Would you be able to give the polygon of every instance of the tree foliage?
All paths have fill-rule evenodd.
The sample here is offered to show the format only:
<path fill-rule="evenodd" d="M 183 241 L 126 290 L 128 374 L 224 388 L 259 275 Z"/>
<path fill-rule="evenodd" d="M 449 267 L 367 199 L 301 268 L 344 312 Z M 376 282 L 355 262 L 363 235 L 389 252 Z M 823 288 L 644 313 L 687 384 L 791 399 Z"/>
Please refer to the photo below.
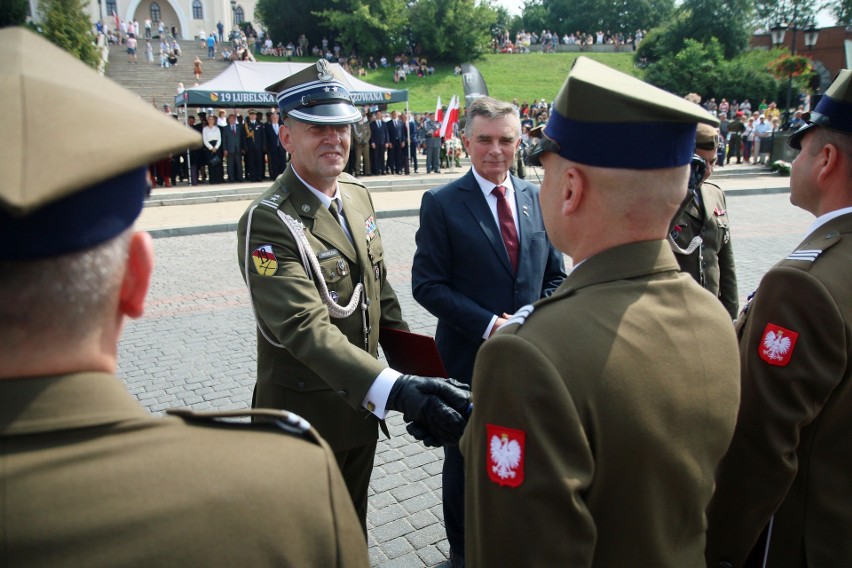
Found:
<path fill-rule="evenodd" d="M 327 28 L 336 31 L 336 35 L 347 53 L 353 51 L 360 54 L 388 55 L 405 51 L 409 40 L 407 34 L 408 16 L 405 4 L 397 0 L 352 0 L 340 9 L 329 9 L 316 13 Z"/>
<path fill-rule="evenodd" d="M 671 19 L 667 20 L 660 28 L 652 31 L 642 43 L 637 51 L 637 60 L 654 62 L 668 54 L 679 52 L 684 48 L 688 39 L 707 45 L 713 37 L 719 41 L 725 59 L 732 59 L 745 50 L 752 32 L 751 19 L 753 8 L 752 0 L 684 0 Z"/>
<path fill-rule="evenodd" d="M 497 12 L 486 3 L 473 0 L 418 0 L 410 9 L 410 25 L 413 43 L 419 48 L 420 53 L 440 61 L 456 61 L 474 60 L 482 55 L 488 47 L 491 35 L 492 26 L 497 22 Z"/>
<path fill-rule="evenodd" d="M 847 26 L 852 25 L 852 0 L 835 0 L 834 2 L 830 2 L 828 5 L 829 10 L 835 18 L 836 23 L 839 25 L 845 25 Z"/>
<path fill-rule="evenodd" d="M 815 2 L 806 2 L 802 0 L 755 0 L 755 20 L 767 29 L 778 24 L 792 25 L 795 20 L 799 28 L 805 28 L 808 22 L 815 22 L 816 14 L 820 8 L 820 4 Z"/>
<path fill-rule="evenodd" d="M 26 21 L 28 5 L 27 0 L 5 0 L 0 3 L 0 28 L 4 27 L 17 26 L 23 25 Z"/>
<path fill-rule="evenodd" d="M 731 60 L 723 59 L 721 45 L 715 39 L 705 45 L 693 40 L 687 40 L 683 49 L 678 52 L 664 56 L 647 68 L 644 78 L 650 83 L 674 93 L 682 95 L 692 92 L 698 93 L 704 101 L 714 96 L 719 101 L 722 97 L 740 101 L 747 98 L 753 101 L 768 100 L 779 100 L 786 81 L 778 81 L 771 71 L 772 62 L 778 59 L 784 50 L 750 50 Z"/>
<path fill-rule="evenodd" d="M 328 37 L 329 32 L 324 23 L 316 14 L 326 8 L 329 3 L 325 0 L 258 0 L 255 11 L 255 17 L 260 20 L 264 29 L 276 43 L 280 41 L 284 43 L 291 41 L 296 45 L 299 34 L 304 34 L 309 42 L 309 47 L 320 44 L 322 37 Z"/>
<path fill-rule="evenodd" d="M 638 29 L 649 30 L 668 19 L 674 10 L 674 0 L 551 0 L 545 4 L 549 10 L 548 19 L 544 27 L 560 34 L 576 32 L 589 33 L 600 31 L 631 35 Z"/>
<path fill-rule="evenodd" d="M 41 0 L 39 7 L 42 18 L 41 29 L 45 38 L 78 58 L 85 63 L 96 68 L 101 61 L 94 42 L 95 38 L 92 33 L 92 25 L 84 11 L 83 3 L 79 0 Z"/>

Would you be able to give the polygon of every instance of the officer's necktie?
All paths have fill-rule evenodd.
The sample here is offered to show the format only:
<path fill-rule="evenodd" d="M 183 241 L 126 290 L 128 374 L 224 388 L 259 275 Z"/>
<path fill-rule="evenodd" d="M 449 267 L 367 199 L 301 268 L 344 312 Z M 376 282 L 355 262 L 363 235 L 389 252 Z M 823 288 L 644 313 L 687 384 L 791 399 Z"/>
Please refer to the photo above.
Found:
<path fill-rule="evenodd" d="M 340 219 L 339 207 L 337 199 L 333 199 L 329 206 L 329 210 L 337 223 L 342 226 Z"/>
<path fill-rule="evenodd" d="M 497 206 L 498 218 L 503 241 L 513 268 L 513 272 L 517 272 L 519 253 L 519 245 L 518 236 L 510 206 L 506 198 L 506 188 L 503 186 L 496 186 L 491 193 L 497 197 Z"/>

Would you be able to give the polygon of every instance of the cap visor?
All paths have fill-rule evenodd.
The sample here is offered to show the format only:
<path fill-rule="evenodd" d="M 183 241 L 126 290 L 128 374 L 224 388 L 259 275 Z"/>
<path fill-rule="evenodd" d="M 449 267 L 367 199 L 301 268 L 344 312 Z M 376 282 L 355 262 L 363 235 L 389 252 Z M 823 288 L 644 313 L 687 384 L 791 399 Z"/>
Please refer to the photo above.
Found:
<path fill-rule="evenodd" d="M 814 123 L 810 123 L 803 126 L 798 130 L 788 139 L 787 144 L 790 148 L 797 150 L 801 150 L 801 140 L 805 132 L 814 127 L 818 125 Z"/>

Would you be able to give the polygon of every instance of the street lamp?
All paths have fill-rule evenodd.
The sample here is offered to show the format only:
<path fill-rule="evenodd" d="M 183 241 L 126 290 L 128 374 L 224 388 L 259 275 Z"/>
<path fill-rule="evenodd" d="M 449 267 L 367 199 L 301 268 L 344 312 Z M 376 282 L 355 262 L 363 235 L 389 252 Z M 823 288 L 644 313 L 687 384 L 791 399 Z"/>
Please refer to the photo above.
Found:
<path fill-rule="evenodd" d="M 812 20 L 807 27 L 803 30 L 804 34 L 804 39 L 805 45 L 808 49 L 812 49 L 815 45 L 817 41 L 819 35 L 819 31 L 816 27 Z"/>
<path fill-rule="evenodd" d="M 776 23 L 770 30 L 772 46 L 779 47 L 783 45 L 784 41 L 785 34 L 787 27 L 787 23 Z"/>

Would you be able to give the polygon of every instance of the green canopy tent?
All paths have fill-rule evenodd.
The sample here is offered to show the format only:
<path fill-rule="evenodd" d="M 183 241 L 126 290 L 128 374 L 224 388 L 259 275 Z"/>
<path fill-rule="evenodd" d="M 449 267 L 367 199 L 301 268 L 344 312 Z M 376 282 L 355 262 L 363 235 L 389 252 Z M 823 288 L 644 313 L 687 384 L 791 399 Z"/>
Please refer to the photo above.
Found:
<path fill-rule="evenodd" d="M 251 107 L 273 107 L 277 104 L 274 95 L 265 91 L 265 87 L 314 64 L 308 63 L 276 62 L 234 62 L 223 72 L 211 80 L 199 86 L 188 88 L 176 96 L 175 102 L 177 106 L 246 108 Z M 389 89 L 365 82 L 344 71 L 340 65 L 332 64 L 344 77 L 344 81 L 357 105 L 376 105 L 408 101 L 408 90 Z"/>

